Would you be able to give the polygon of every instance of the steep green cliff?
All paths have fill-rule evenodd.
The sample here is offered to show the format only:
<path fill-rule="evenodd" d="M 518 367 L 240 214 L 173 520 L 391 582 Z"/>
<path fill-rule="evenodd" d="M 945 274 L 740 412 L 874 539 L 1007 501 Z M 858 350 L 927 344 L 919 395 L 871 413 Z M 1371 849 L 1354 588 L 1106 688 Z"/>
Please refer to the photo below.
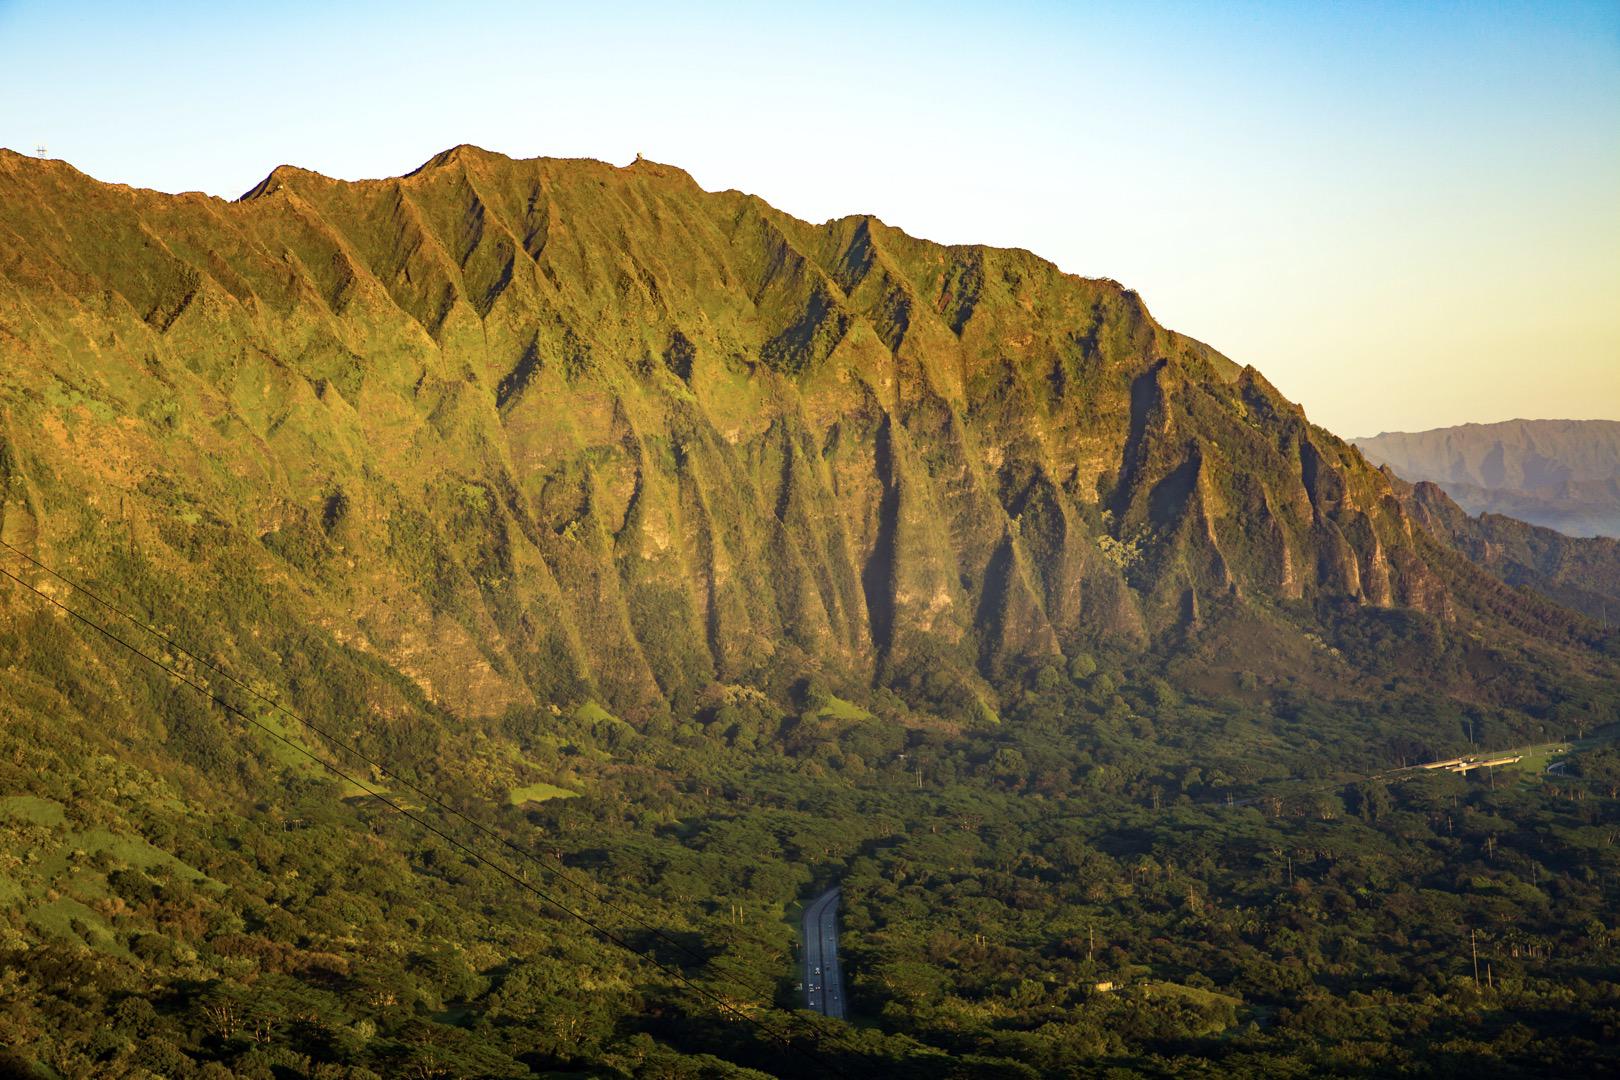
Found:
<path fill-rule="evenodd" d="M 1096 647 L 1155 648 L 1223 620 L 1264 627 L 1262 643 L 1311 631 L 1322 604 L 1409 609 L 1446 621 L 1474 618 L 1486 580 L 1416 530 L 1385 477 L 1249 370 L 1156 323 L 1138 296 L 1111 281 L 1076 278 L 1024 251 L 932 245 L 864 217 L 809 226 L 739 192 L 706 193 L 680 170 L 643 161 L 622 169 L 591 161 L 518 161 L 459 146 L 403 178 L 347 184 L 283 166 L 236 203 L 101 185 L 63 164 L 0 156 L 0 436 L 4 441 L 4 538 L 93 575 L 149 582 L 155 612 L 179 602 L 216 629 L 222 655 L 245 656 L 261 628 L 296 626 L 383 662 L 440 705 L 476 716 L 592 692 L 631 719 L 690 708 L 704 688 L 820 669 L 845 680 L 912 685 L 926 669 L 959 705 L 988 700 L 1007 665 Z M 1553 628 L 1540 647 L 1556 648 L 1586 632 L 1555 609 L 1526 600 L 1515 617 Z"/>

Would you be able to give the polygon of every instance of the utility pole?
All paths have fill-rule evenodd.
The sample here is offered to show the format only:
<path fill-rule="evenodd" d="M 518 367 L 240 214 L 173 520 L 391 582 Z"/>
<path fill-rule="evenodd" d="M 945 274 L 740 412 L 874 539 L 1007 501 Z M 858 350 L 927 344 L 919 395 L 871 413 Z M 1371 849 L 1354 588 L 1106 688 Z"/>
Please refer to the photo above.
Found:
<path fill-rule="evenodd" d="M 1477 989 L 1480 983 L 1478 967 L 1477 944 L 1477 930 L 1471 929 L 1470 934 L 1474 976 L 1474 981 Z"/>
<path fill-rule="evenodd" d="M 1092 963 L 1094 958 L 1094 925 L 1088 923 L 1088 964 Z"/>

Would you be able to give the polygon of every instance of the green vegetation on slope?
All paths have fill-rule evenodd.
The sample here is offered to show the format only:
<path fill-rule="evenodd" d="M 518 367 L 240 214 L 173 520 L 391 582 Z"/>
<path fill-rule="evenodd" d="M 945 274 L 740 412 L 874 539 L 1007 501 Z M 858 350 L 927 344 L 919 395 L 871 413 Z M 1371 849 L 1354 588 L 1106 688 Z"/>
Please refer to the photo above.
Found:
<path fill-rule="evenodd" d="M 1620 540 L 1607 537 L 1578 538 L 1490 512 L 1472 518 L 1434 484 L 1420 483 L 1409 489 L 1397 488 L 1418 522 L 1483 568 L 1508 584 L 1536 592 L 1599 621 L 1605 628 L 1619 619 L 1620 605 Z"/>
<path fill-rule="evenodd" d="M 1392 785 L 1368 779 L 1404 764 L 1561 738 L 1613 722 L 1619 639 L 1602 625 L 1488 577 L 1402 501 L 1402 490 L 1248 371 L 1158 325 L 1131 291 L 1067 275 L 1025 252 L 926 244 L 865 217 L 812 226 L 654 163 L 518 162 L 459 147 L 405 178 L 349 185 L 283 168 L 238 204 L 101 186 L 63 166 L 0 153 L 0 540 L 66 571 L 390 768 L 393 795 L 419 784 L 537 855 L 528 878 L 756 1017 L 795 1003 L 789 906 L 831 879 L 844 883 L 855 1026 L 819 1052 L 852 1075 L 1377 1074 L 1489 1061 L 1504 1074 L 1612 1066 L 1615 793 L 1598 750 L 1591 772 L 1502 786 L 1445 776 Z M 793 1075 L 821 1070 L 423 831 L 17 588 L 0 581 L 0 1033 L 14 1071 L 54 1075 Z M 259 717 L 265 708 L 142 629 L 124 631 Z M 3 547 L 4 566 L 93 618 L 112 617 Z M 276 728 L 377 789 L 377 772 L 281 718 Z M 1483 987 L 1461 957 L 1465 931 L 1484 951 Z"/>
<path fill-rule="evenodd" d="M 1503 601 L 1490 580 L 1420 534 L 1388 480 L 1246 369 L 1155 323 L 1138 296 L 1109 281 L 1071 277 L 1024 251 L 931 245 L 864 217 L 809 226 L 735 192 L 705 193 L 680 171 L 643 161 L 622 170 L 590 161 L 514 161 L 463 146 L 400 179 L 349 184 L 281 168 L 239 203 L 102 186 L 63 165 L 0 153 L 0 220 L 11 256 L 0 272 L 0 536 L 211 630 L 210 646 L 257 674 L 298 656 L 243 636 L 287 617 L 316 628 L 459 716 L 594 697 L 631 723 L 692 712 L 715 684 L 767 686 L 814 670 L 915 695 L 926 681 L 948 687 L 955 711 L 995 712 L 998 682 L 1025 658 L 1155 646 L 1232 620 L 1268 622 L 1285 650 L 1303 646 L 1322 625 L 1406 609 L 1467 626 L 1586 678 L 1597 629 L 1525 596 Z M 1514 679 L 1489 691 L 1510 705 Z"/>

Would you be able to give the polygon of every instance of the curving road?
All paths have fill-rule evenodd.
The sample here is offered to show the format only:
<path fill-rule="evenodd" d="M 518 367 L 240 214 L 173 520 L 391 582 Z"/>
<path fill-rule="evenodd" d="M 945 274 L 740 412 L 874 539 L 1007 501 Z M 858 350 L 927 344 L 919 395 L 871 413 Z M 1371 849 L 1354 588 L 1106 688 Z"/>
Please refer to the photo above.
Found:
<path fill-rule="evenodd" d="M 804 980 L 808 1008 L 838 1019 L 845 1019 L 845 1005 L 837 949 L 837 905 L 841 889 L 834 887 L 811 901 L 804 910 L 803 923 L 805 967 Z"/>

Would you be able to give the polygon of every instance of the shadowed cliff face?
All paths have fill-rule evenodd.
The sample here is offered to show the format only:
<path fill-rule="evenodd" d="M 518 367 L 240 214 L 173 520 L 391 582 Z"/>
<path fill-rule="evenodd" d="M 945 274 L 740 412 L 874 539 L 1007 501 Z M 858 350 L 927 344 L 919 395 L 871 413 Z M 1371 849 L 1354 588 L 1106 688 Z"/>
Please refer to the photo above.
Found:
<path fill-rule="evenodd" d="M 1487 513 L 1472 517 L 1436 484 L 1425 481 L 1409 486 L 1397 479 L 1395 488 L 1415 521 L 1499 579 L 1511 585 L 1528 589 L 1597 620 L 1607 628 L 1620 618 L 1620 541 L 1607 537 L 1578 538 L 1509 517 Z"/>
<path fill-rule="evenodd" d="M 1023 251 L 929 244 L 862 217 L 809 226 L 741 193 L 704 193 L 681 171 L 643 161 L 622 170 L 591 161 L 514 161 L 463 146 L 398 179 L 350 184 L 282 167 L 237 203 L 104 186 L 60 164 L 0 155 L 0 394 L 5 538 L 91 570 L 132 564 L 170 593 L 215 593 L 235 638 L 273 609 L 397 668 L 450 708 L 479 714 L 591 688 L 631 716 L 770 669 L 821 666 L 879 680 L 914 656 L 942 658 L 970 685 L 1018 660 L 1110 641 L 1141 648 L 1226 610 L 1335 597 L 1453 617 L 1460 602 L 1434 561 L 1450 557 L 1415 532 L 1388 479 L 1278 395 L 1258 374 L 1156 324 L 1136 295 L 1109 281 L 1076 278 Z"/>

